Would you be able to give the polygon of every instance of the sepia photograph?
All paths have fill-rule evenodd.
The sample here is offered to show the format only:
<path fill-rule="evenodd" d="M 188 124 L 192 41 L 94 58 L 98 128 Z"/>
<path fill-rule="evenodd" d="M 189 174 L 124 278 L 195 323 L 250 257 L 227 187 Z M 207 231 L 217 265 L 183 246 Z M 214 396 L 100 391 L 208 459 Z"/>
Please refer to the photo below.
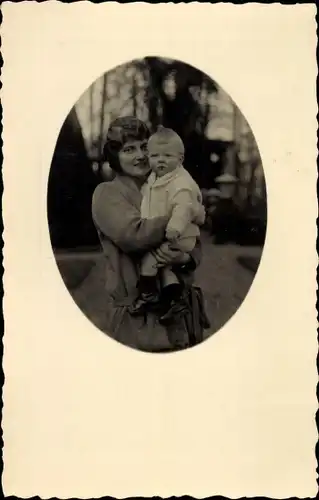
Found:
<path fill-rule="evenodd" d="M 51 242 L 58 269 L 66 286 L 79 308 L 99 330 L 127 346 L 149 352 L 170 352 L 194 346 L 212 336 L 234 315 L 249 291 L 258 268 L 265 239 L 267 216 L 266 185 L 262 164 L 255 138 L 242 112 L 223 89 L 212 78 L 185 62 L 150 56 L 123 64 L 101 75 L 79 98 L 67 116 L 58 137 L 50 170 L 48 185 L 48 220 Z"/>
<path fill-rule="evenodd" d="M 316 34 L 315 9 L 308 5 L 169 4 L 75 2 L 72 6 L 57 2 L 5 2 L 2 47 L 4 63 L 2 96 L 3 114 L 4 309 L 3 406 L 3 488 L 6 496 L 25 498 L 179 497 L 272 498 L 314 498 L 318 490 L 315 451 L 318 434 L 316 423 L 318 370 L 316 364 L 318 350 L 315 271 L 319 260 L 315 249 L 317 204 Z"/>

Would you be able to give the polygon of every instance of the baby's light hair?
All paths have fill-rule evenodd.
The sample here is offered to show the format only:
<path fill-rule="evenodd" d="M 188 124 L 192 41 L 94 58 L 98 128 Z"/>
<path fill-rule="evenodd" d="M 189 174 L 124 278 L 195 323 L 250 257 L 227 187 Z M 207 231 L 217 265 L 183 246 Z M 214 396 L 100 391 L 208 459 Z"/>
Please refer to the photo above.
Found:
<path fill-rule="evenodd" d="M 184 154 L 185 150 L 183 142 L 179 135 L 173 130 L 169 128 L 166 128 L 161 125 L 159 125 L 156 132 L 149 137 L 148 146 L 149 149 L 153 143 L 160 145 L 172 145 L 176 148 L 176 152 L 180 154 Z"/>

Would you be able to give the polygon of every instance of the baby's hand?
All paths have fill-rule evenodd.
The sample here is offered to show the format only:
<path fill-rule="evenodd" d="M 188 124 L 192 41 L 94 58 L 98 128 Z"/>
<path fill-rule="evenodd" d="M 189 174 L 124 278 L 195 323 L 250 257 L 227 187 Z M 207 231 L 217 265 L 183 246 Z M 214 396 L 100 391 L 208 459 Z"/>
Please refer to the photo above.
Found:
<path fill-rule="evenodd" d="M 195 211 L 193 221 L 196 224 L 200 226 L 204 224 L 205 222 L 206 216 L 206 212 L 205 208 L 202 204 L 198 204 Z"/>
<path fill-rule="evenodd" d="M 167 228 L 166 231 L 166 236 L 167 240 L 172 241 L 176 241 L 180 236 L 180 234 L 178 230 L 171 228 Z"/>

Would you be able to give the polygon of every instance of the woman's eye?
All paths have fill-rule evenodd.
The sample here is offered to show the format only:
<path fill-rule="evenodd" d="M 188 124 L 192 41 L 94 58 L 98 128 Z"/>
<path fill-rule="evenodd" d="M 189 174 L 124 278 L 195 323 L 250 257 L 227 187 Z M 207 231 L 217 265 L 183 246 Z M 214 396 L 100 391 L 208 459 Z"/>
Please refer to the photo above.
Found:
<path fill-rule="evenodd" d="M 122 150 L 126 153 L 131 153 L 133 150 L 133 148 L 131 147 L 127 147 Z"/>

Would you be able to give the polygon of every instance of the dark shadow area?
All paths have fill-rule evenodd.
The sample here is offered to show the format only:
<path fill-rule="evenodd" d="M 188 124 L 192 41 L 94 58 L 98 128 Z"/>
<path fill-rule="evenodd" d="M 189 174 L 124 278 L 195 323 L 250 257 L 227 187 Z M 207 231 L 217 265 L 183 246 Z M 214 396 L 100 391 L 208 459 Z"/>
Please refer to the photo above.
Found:
<path fill-rule="evenodd" d="M 96 263 L 99 253 L 96 251 L 92 252 L 80 254 L 79 252 L 69 253 L 65 252 L 60 254 L 56 253 L 55 256 L 58 267 L 63 280 L 66 286 L 70 290 L 77 289 L 89 274 Z"/>
<path fill-rule="evenodd" d="M 238 256 L 237 259 L 238 264 L 239 264 L 245 269 L 253 273 L 254 275 L 257 271 L 260 263 L 260 258 L 252 256 L 246 256 L 242 255 L 244 256 Z"/>
<path fill-rule="evenodd" d="M 72 109 L 62 127 L 58 138 L 52 162 L 48 182 L 48 197 L 47 201 L 48 219 L 51 241 L 53 248 L 75 249 L 79 247 L 84 247 L 98 245 L 99 241 L 91 216 L 91 205 L 92 195 L 98 180 L 92 171 L 85 147 L 80 126 L 74 109 Z"/>
<path fill-rule="evenodd" d="M 211 216 L 211 231 L 213 235 L 215 244 L 221 244 L 232 243 L 243 246 L 263 246 L 265 241 L 266 231 L 266 218 L 262 216 L 252 209 L 240 210 L 232 200 L 226 202 L 222 201 L 217 204 L 215 212 Z"/>

